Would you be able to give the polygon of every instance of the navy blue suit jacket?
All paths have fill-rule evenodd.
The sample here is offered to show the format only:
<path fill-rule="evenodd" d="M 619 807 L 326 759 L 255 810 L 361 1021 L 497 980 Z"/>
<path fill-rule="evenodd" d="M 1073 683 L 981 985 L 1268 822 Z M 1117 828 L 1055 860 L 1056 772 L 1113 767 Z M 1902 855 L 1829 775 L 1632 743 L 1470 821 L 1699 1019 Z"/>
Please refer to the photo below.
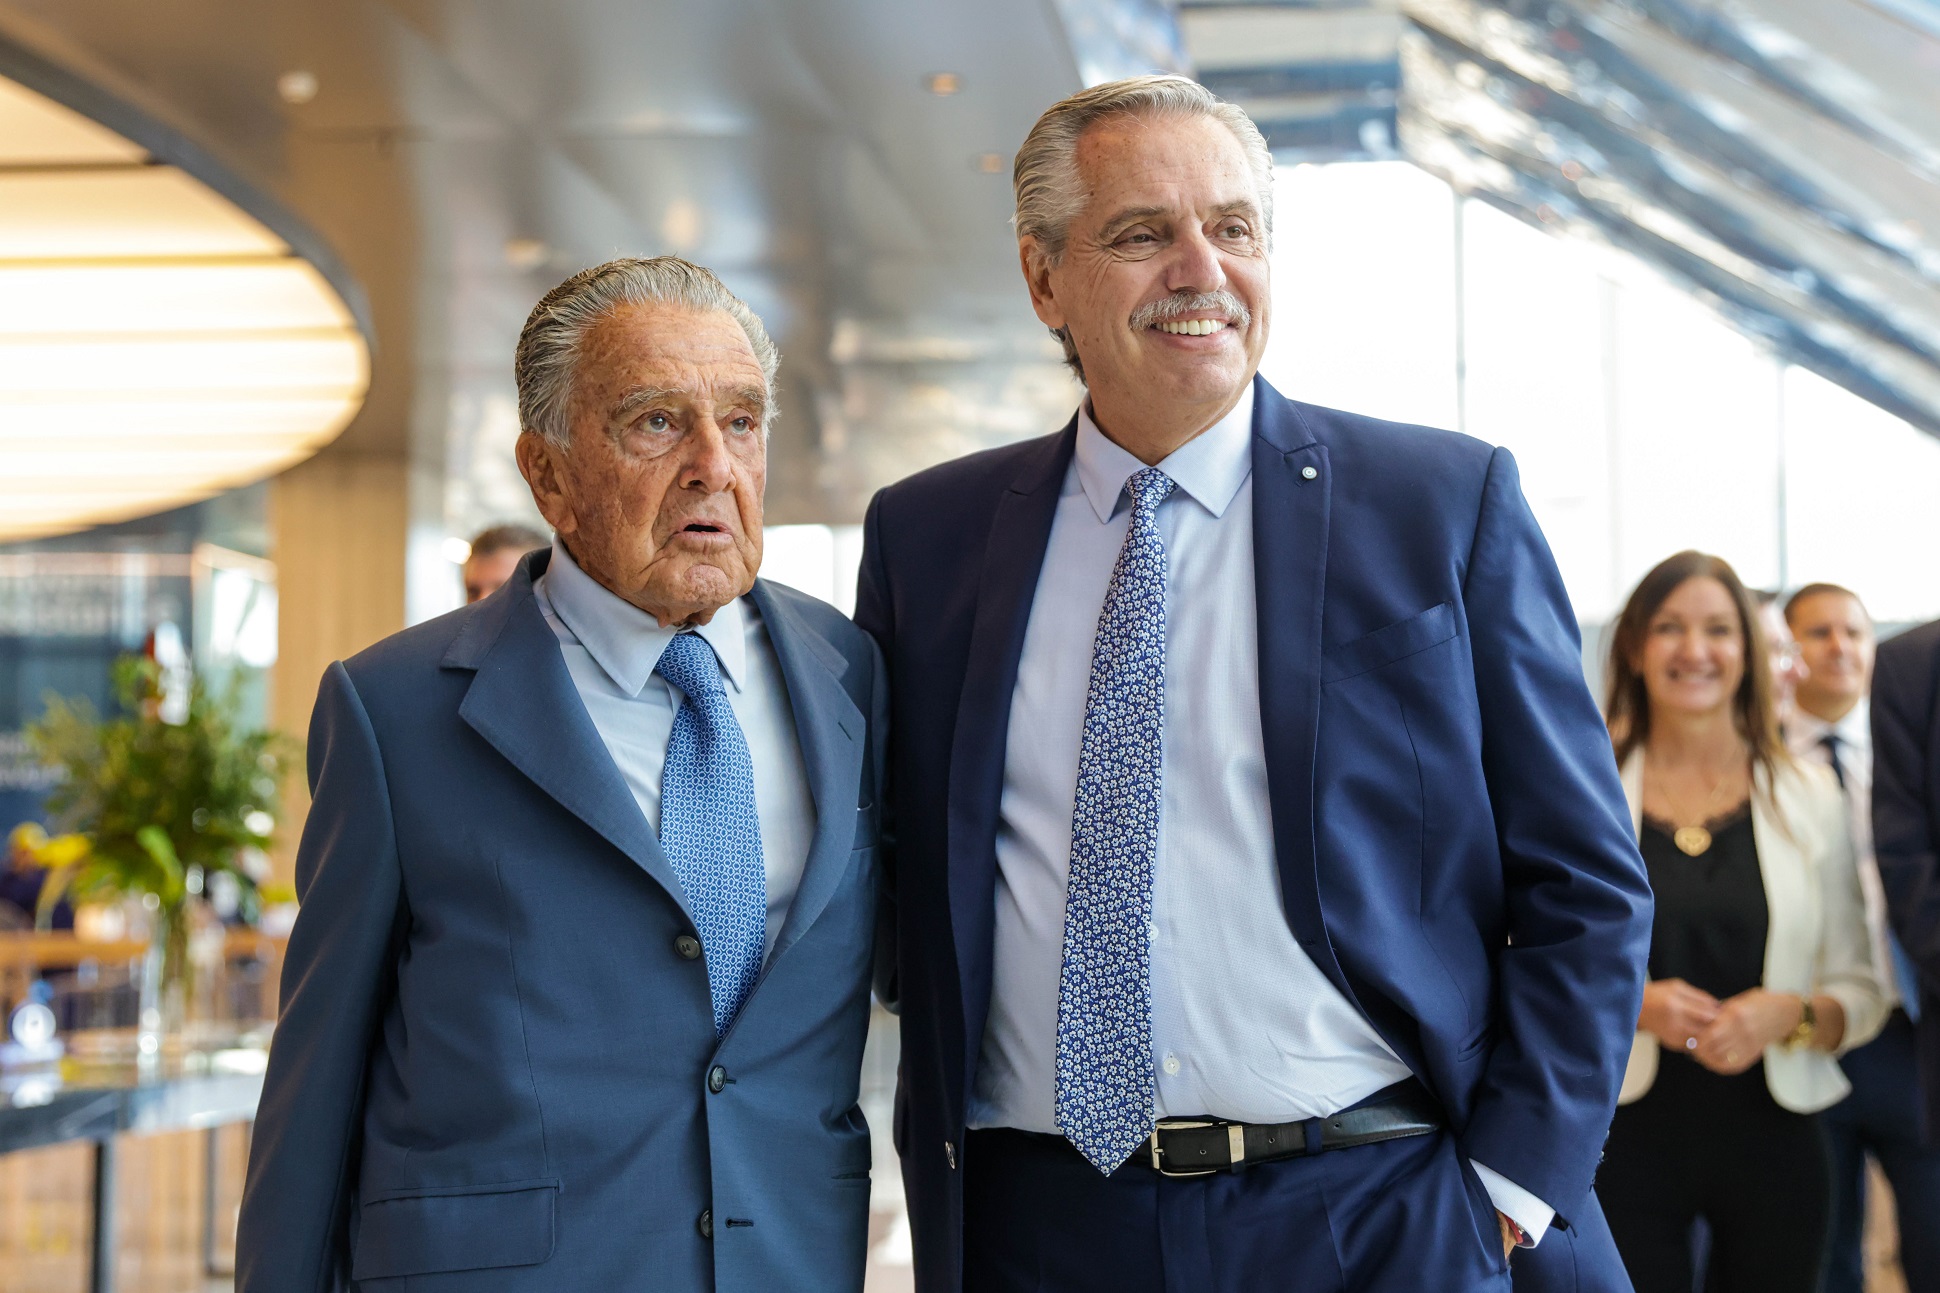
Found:
<path fill-rule="evenodd" d="M 1443 1103 L 1465 1151 L 1569 1216 L 1586 1203 L 1636 1023 L 1648 946 L 1651 899 L 1605 730 L 1582 677 L 1578 630 L 1551 555 L 1521 494 L 1511 456 L 1474 440 L 1290 402 L 1259 381 L 1252 446 L 1261 702 L 1276 854 L 1287 920 L 1304 950 Z M 924 1291 L 956 1289 L 961 1268 L 961 1160 L 966 1106 L 990 999 L 998 811 L 1012 690 L 1057 498 L 1073 451 L 1075 422 L 1056 435 L 956 460 L 883 490 L 869 510 L 856 616 L 886 653 L 896 722 L 891 738 L 903 1079 L 896 1121 Z"/>
<path fill-rule="evenodd" d="M 1874 748 L 1873 826 L 1876 855 L 1891 924 L 1919 972 L 1921 1004 L 1917 1041 L 1923 1090 L 1923 1128 L 1929 1143 L 1940 1143 L 1940 620 L 1915 628 L 1879 646 L 1870 705 Z"/>
<path fill-rule="evenodd" d="M 697 934 L 674 873 L 581 702 L 531 585 L 550 555 L 534 553 L 502 591 L 474 606 L 396 635 L 326 672 L 309 747 L 313 798 L 296 870 L 303 904 L 288 949 L 282 1004 L 252 1151 L 238 1242 L 240 1293 L 339 1289 L 695 1292 L 860 1289 L 866 1240 L 871 1145 L 857 1102 L 882 865 L 877 855 L 885 682 L 875 646 L 835 609 L 786 588 L 758 581 L 752 593 L 781 664 L 818 818 L 800 887 L 754 992 L 725 1037 L 716 1040 L 704 961 L 681 956 L 675 940 Z"/>

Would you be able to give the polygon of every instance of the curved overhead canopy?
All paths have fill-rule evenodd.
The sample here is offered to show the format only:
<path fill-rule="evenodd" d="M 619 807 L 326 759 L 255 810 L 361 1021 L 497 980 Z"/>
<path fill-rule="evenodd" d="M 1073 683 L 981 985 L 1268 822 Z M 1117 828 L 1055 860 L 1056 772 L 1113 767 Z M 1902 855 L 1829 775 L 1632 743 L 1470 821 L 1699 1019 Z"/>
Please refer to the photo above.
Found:
<path fill-rule="evenodd" d="M 1413 28 L 1404 44 L 1400 136 L 1409 156 L 1471 194 L 1546 227 L 1598 236 L 1662 268 L 1781 354 L 1940 436 L 1940 110 L 1932 89 L 1940 55 L 1940 5 L 1931 0 L 1741 0 L 1710 6 L 1686 0 L 1404 0 Z"/>
<path fill-rule="evenodd" d="M 178 506 L 266 476 L 307 457 L 338 434 L 360 407 L 369 380 L 366 338 L 343 299 L 319 271 L 260 221 L 183 169 L 157 161 L 144 147 L 16 81 L 0 78 L 0 542 L 49 535 Z"/>

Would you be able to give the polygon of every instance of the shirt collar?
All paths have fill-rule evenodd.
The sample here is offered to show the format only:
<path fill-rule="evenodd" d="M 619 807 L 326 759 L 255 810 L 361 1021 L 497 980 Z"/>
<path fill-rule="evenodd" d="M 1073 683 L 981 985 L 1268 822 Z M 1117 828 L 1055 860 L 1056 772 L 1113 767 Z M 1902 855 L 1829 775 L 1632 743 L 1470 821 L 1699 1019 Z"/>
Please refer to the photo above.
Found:
<path fill-rule="evenodd" d="M 1222 516 L 1250 475 L 1254 387 L 1250 381 L 1232 410 L 1211 427 L 1182 446 L 1156 465 L 1183 491 L 1216 517 Z M 1093 422 L 1088 401 L 1079 411 L 1074 459 L 1079 482 L 1101 524 L 1110 521 L 1123 497 L 1126 481 L 1147 465 L 1110 439 Z"/>
<path fill-rule="evenodd" d="M 654 617 L 627 602 L 584 573 L 555 536 L 550 566 L 539 582 L 550 607 L 617 687 L 628 696 L 638 696 L 650 679 L 663 651 L 680 630 L 661 627 Z M 695 630 L 714 649 L 728 687 L 742 691 L 746 655 L 742 604 L 739 598 L 721 607 L 707 624 Z"/>
<path fill-rule="evenodd" d="M 1829 734 L 1836 734 L 1841 744 L 1849 749 L 1870 749 L 1871 741 L 1869 710 L 1869 698 L 1862 697 L 1847 714 L 1835 723 L 1831 723 L 1795 705 L 1792 724 L 1797 734 L 1794 746 L 1795 750 L 1803 751 L 1817 744 Z"/>

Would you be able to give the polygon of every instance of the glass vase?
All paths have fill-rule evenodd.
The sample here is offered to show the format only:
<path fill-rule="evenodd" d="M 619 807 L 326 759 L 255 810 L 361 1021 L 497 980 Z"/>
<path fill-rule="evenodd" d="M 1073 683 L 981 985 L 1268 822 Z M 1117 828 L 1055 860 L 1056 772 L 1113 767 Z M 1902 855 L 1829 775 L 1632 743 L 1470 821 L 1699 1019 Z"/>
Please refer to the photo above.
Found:
<path fill-rule="evenodd" d="M 150 921 L 150 941 L 144 957 L 139 1006 L 138 1055 L 145 1063 L 182 1048 L 187 1021 L 187 1008 L 193 971 L 188 948 L 192 917 L 187 898 L 169 905 L 149 894 L 155 905 L 144 902 Z"/>

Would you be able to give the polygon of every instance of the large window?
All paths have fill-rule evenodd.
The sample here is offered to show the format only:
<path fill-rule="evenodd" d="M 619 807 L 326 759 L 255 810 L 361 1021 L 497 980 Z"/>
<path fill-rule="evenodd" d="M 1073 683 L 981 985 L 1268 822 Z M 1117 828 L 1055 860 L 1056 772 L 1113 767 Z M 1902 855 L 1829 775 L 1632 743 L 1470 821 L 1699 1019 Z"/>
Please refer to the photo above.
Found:
<path fill-rule="evenodd" d="M 1726 556 L 1752 584 L 1772 587 L 1826 578 L 1855 587 L 1883 621 L 1940 615 L 1940 567 L 1932 534 L 1940 497 L 1940 442 L 1808 372 L 1789 367 L 1638 262 L 1605 250 L 1554 238 L 1478 202 L 1458 201 L 1445 184 L 1403 162 L 1288 167 L 1276 191 L 1275 325 L 1262 371 L 1292 397 L 1379 416 L 1458 429 L 1515 452 L 1531 503 L 1556 553 L 1580 619 L 1606 621 L 1644 570 L 1676 549 L 1694 546 Z"/>

